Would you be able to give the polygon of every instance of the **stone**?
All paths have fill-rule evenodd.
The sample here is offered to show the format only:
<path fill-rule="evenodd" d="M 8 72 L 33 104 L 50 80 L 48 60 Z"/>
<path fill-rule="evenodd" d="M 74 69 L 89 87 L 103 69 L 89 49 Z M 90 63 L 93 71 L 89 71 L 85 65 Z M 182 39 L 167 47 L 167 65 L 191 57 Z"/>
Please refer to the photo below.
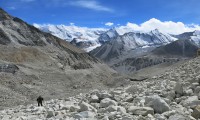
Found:
<path fill-rule="evenodd" d="M 102 92 L 104 93 L 99 93 L 97 94 L 100 99 L 108 98 L 112 98 L 113 96 L 110 94 L 106 92 Z"/>
<path fill-rule="evenodd" d="M 164 116 L 167 118 L 168 118 L 173 115 L 176 114 L 176 111 L 174 110 L 170 111 L 167 111 L 161 114 Z"/>
<path fill-rule="evenodd" d="M 102 100 L 101 99 L 100 106 L 101 107 L 105 108 L 111 105 L 117 106 L 117 102 L 113 100 L 110 99 L 110 98 L 106 98 Z"/>
<path fill-rule="evenodd" d="M 133 120 L 131 117 L 127 116 L 123 116 L 121 120 Z"/>
<path fill-rule="evenodd" d="M 79 104 L 80 108 L 79 110 L 80 112 L 85 111 L 91 111 L 96 112 L 97 111 L 94 107 L 89 104 L 85 102 L 82 102 Z"/>
<path fill-rule="evenodd" d="M 174 88 L 176 94 L 183 95 L 183 85 L 178 82 L 176 82 L 176 84 Z"/>
<path fill-rule="evenodd" d="M 108 106 L 105 110 L 105 112 L 112 112 L 117 111 L 117 106 Z"/>
<path fill-rule="evenodd" d="M 198 94 L 199 92 L 200 94 L 200 86 L 197 86 L 194 91 L 194 93 Z"/>
<path fill-rule="evenodd" d="M 93 112 L 89 111 L 84 111 L 79 113 L 78 113 L 74 115 L 74 118 L 77 120 L 89 119 L 89 118 L 94 120 L 96 119 L 94 119 L 95 115 Z"/>
<path fill-rule="evenodd" d="M 70 106 L 69 111 L 72 112 L 78 111 L 80 108 L 79 106 Z"/>
<path fill-rule="evenodd" d="M 175 114 L 175 115 L 170 116 L 168 120 L 190 120 L 184 116 L 179 114 Z"/>
<path fill-rule="evenodd" d="M 111 91 L 111 94 L 118 95 L 119 95 L 123 92 L 119 90 L 114 90 L 116 91 Z"/>
<path fill-rule="evenodd" d="M 19 69 L 16 65 L 12 64 L 0 64 L 0 72 L 5 72 L 14 74 L 18 69 L 19 71 Z"/>
<path fill-rule="evenodd" d="M 193 90 L 191 89 L 189 89 L 185 91 L 186 95 L 190 96 L 193 95 Z"/>
<path fill-rule="evenodd" d="M 91 95 L 90 100 L 88 100 L 92 103 L 96 103 L 99 102 L 99 97 L 96 95 Z"/>
<path fill-rule="evenodd" d="M 196 83 L 192 83 L 191 88 L 194 90 L 198 85 L 199 87 L 199 83 L 195 82 Z"/>
<path fill-rule="evenodd" d="M 125 98 L 125 102 L 133 102 L 133 99 L 135 99 L 131 96 L 129 96 Z"/>
<path fill-rule="evenodd" d="M 181 103 L 183 106 L 193 108 L 200 104 L 200 100 L 198 100 L 198 96 L 191 96 L 186 99 L 187 100 L 181 101 Z"/>
<path fill-rule="evenodd" d="M 54 111 L 47 111 L 47 118 L 50 118 L 55 116 L 55 115 Z"/>
<path fill-rule="evenodd" d="M 200 105 L 196 106 L 191 115 L 193 117 L 197 119 L 199 119 L 200 117 Z"/>
<path fill-rule="evenodd" d="M 169 91 L 167 97 L 170 101 L 171 100 L 175 99 L 176 95 L 174 91 L 170 91 L 170 93 Z"/>
<path fill-rule="evenodd" d="M 140 115 L 147 116 L 145 115 L 152 114 L 153 116 L 154 112 L 153 108 L 149 107 L 139 107 L 135 106 L 131 106 L 128 108 L 128 112 L 134 115 Z"/>
<path fill-rule="evenodd" d="M 156 95 L 152 95 L 154 96 L 149 96 L 145 98 L 145 104 L 148 106 L 153 108 L 155 113 L 162 113 L 168 111 L 169 111 L 169 105 L 160 97 Z"/>
<path fill-rule="evenodd" d="M 121 106 L 117 106 L 117 111 L 123 114 L 126 114 L 126 109 L 125 108 Z"/>
<path fill-rule="evenodd" d="M 157 119 L 155 120 L 166 120 L 166 116 L 165 118 L 162 114 L 156 114 L 153 116 Z"/>

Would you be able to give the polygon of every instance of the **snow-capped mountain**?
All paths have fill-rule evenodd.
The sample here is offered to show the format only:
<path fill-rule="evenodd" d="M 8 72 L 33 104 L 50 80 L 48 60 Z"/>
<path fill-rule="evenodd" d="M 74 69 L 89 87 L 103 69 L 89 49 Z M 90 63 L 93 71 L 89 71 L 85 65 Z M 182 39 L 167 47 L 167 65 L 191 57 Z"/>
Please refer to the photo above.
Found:
<path fill-rule="evenodd" d="M 46 24 L 42 25 L 38 24 L 32 24 L 36 27 L 45 32 L 51 33 L 51 34 L 60 38 L 68 41 L 73 43 L 75 45 L 81 48 L 86 51 L 89 51 L 101 45 L 101 44 L 98 40 L 99 36 L 107 31 L 107 29 L 101 28 L 94 28 L 80 27 L 72 25 L 68 26 L 62 25 L 54 25 Z M 79 45 L 82 44 L 81 46 Z M 85 45 L 87 46 L 84 46 Z"/>
<path fill-rule="evenodd" d="M 113 39 L 116 39 L 119 35 L 117 31 L 116 32 L 116 28 L 113 28 L 104 33 L 100 34 L 99 39 L 98 37 L 98 41 L 102 44 L 104 44 L 104 43 Z"/>
<path fill-rule="evenodd" d="M 179 35 L 171 35 L 173 36 L 177 38 L 177 39 L 184 40 L 190 40 L 200 47 L 200 31 L 197 30 L 193 32 L 186 32 Z"/>
<path fill-rule="evenodd" d="M 115 39 L 113 39 L 100 47 L 95 49 L 96 50 L 91 51 L 92 54 L 97 57 L 103 60 L 108 61 L 113 58 L 118 57 L 125 54 L 131 50 L 133 50 L 137 48 L 153 47 L 167 44 L 176 40 L 175 38 L 170 36 L 171 35 L 161 33 L 158 29 L 156 29 L 149 32 L 143 33 L 145 32 L 133 32 L 125 33 L 124 35 L 120 36 L 119 36 Z"/>

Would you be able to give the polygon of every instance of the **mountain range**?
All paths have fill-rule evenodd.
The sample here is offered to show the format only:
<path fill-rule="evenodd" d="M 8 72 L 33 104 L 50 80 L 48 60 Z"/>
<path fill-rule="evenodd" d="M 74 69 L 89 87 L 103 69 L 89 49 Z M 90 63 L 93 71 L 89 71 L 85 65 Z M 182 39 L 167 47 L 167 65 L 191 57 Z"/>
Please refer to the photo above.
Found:
<path fill-rule="evenodd" d="M 172 62 L 179 61 L 179 59 L 194 57 L 196 55 L 196 51 L 200 45 L 200 32 L 198 31 L 190 32 L 186 32 L 178 35 L 174 35 L 161 32 L 157 29 L 147 32 L 128 30 L 121 32 L 117 27 L 108 30 L 106 29 L 92 29 L 90 29 L 95 31 L 91 32 L 88 27 L 82 34 L 80 34 L 82 29 L 76 26 L 76 30 L 73 34 L 79 33 L 79 37 L 73 35 L 72 40 L 67 39 L 72 44 L 88 52 L 92 55 L 98 58 L 106 63 L 111 67 L 119 72 L 127 73 L 144 68 L 150 66 L 163 63 L 165 61 Z M 44 29 L 52 29 L 47 31 L 59 37 L 61 33 L 65 32 L 68 33 L 67 31 L 59 27 L 60 33 L 48 26 L 42 26 L 42 27 L 38 25 L 37 27 L 42 30 Z M 88 33 L 86 32 L 93 34 L 91 39 L 83 33 Z M 146 61 L 139 64 L 138 61 L 142 61 L 140 60 Z M 85 36 L 83 41 L 80 36 Z M 53 27 L 58 27 L 57 25 Z"/>

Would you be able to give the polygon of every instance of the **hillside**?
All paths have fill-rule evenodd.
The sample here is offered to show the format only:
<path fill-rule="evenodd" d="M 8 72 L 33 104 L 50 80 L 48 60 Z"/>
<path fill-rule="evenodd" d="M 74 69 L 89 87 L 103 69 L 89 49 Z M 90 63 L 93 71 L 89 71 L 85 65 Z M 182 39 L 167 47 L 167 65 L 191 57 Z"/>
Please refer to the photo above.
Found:
<path fill-rule="evenodd" d="M 45 99 L 56 98 L 73 95 L 82 92 L 87 91 L 93 88 L 101 88 L 103 89 L 115 82 L 115 85 L 120 85 L 120 78 L 115 71 L 111 69 L 106 65 L 102 63 L 94 57 L 79 49 L 75 47 L 69 43 L 48 33 L 45 33 L 30 25 L 18 18 L 11 16 L 7 13 L 4 10 L 0 9 L 0 74 L 1 78 L 0 85 L 0 108 L 2 109 L 6 107 L 29 103 L 33 102 L 40 95 L 44 96 Z"/>
<path fill-rule="evenodd" d="M 178 40 L 176 41 L 171 43 L 164 46 L 159 47 L 153 50 L 152 53 L 156 55 L 168 57 L 186 57 L 190 58 L 191 57 L 195 57 L 198 49 L 198 46 L 193 42 L 189 40 Z"/>

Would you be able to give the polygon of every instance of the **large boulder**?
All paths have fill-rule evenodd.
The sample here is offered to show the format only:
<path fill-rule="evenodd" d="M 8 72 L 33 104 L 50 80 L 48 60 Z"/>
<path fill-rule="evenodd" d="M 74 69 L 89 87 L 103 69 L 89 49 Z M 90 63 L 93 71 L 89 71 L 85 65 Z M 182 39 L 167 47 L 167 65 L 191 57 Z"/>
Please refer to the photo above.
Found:
<path fill-rule="evenodd" d="M 91 95 L 89 100 L 91 103 L 95 103 L 99 102 L 99 97 L 96 95 Z"/>
<path fill-rule="evenodd" d="M 184 91 L 183 93 L 183 85 L 181 83 L 177 82 L 174 88 L 176 94 L 181 95 L 179 96 L 183 95 Z"/>
<path fill-rule="evenodd" d="M 181 103 L 183 106 L 193 108 L 200 104 L 200 100 L 198 100 L 198 96 L 191 96 L 189 97 L 185 100 L 181 101 Z"/>
<path fill-rule="evenodd" d="M 81 112 L 84 111 L 91 111 L 96 112 L 97 111 L 94 107 L 87 103 L 82 101 L 79 105 L 80 107 L 79 111 Z"/>
<path fill-rule="evenodd" d="M 16 65 L 12 64 L 0 64 L 0 72 L 2 72 L 13 73 L 13 74 L 19 69 Z"/>
<path fill-rule="evenodd" d="M 47 118 L 50 118 L 55 116 L 55 112 L 50 110 L 51 111 L 47 111 Z"/>
<path fill-rule="evenodd" d="M 105 110 L 105 112 L 113 112 L 117 111 L 118 107 L 117 109 L 117 106 L 115 106 L 111 105 L 113 106 L 108 106 Z"/>
<path fill-rule="evenodd" d="M 153 108 L 156 113 L 162 113 L 170 110 L 168 109 L 170 108 L 168 104 L 160 97 L 157 95 L 152 95 L 154 96 L 149 96 L 145 98 L 145 104 L 148 106 Z"/>
<path fill-rule="evenodd" d="M 85 111 L 78 113 L 74 115 L 75 120 L 84 120 L 88 119 L 93 120 L 97 120 L 95 118 L 95 114 L 93 112 L 89 111 Z"/>
<path fill-rule="evenodd" d="M 106 98 L 102 100 L 101 99 L 100 106 L 100 107 L 105 108 L 112 105 L 115 106 L 117 106 L 117 102 L 113 100 L 110 99 L 110 98 Z"/>
<path fill-rule="evenodd" d="M 149 107 L 139 107 L 135 106 L 131 106 L 128 108 L 128 112 L 134 115 L 140 115 L 147 116 L 145 115 L 152 114 L 153 116 L 154 112 L 153 108 Z"/>

